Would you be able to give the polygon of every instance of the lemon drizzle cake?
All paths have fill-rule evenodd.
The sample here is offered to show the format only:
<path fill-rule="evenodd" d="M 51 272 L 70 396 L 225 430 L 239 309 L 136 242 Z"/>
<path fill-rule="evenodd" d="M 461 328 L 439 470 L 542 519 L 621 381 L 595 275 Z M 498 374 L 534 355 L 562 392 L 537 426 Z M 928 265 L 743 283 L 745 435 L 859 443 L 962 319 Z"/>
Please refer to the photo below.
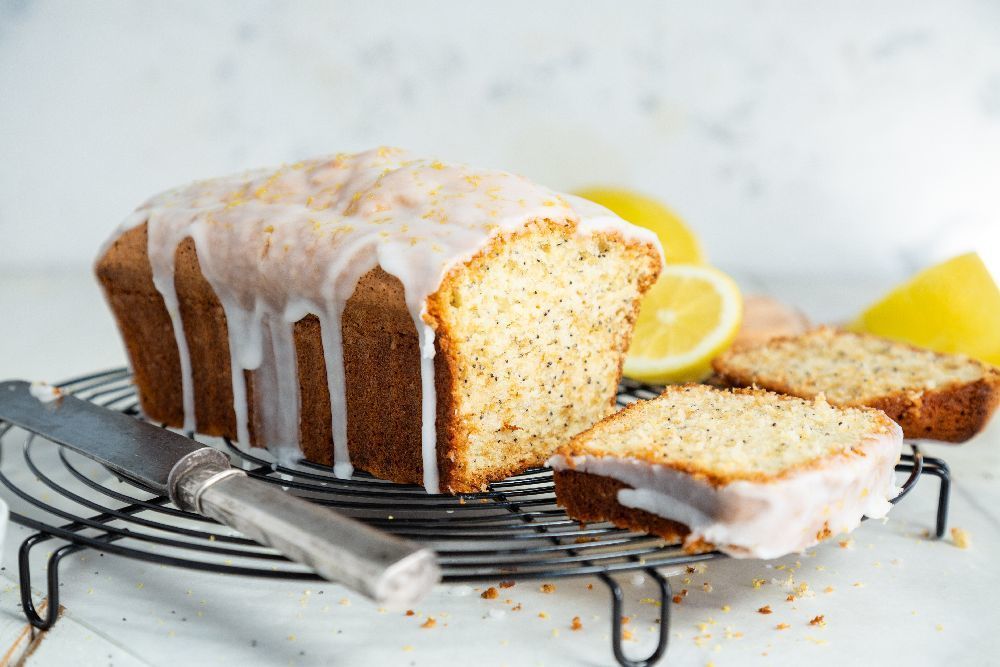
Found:
<path fill-rule="evenodd" d="M 884 517 L 898 492 L 893 473 L 903 443 L 900 428 L 880 411 L 867 408 L 835 408 L 820 398 L 809 401 L 758 390 L 721 390 L 701 385 L 670 387 L 656 399 L 636 403 L 577 436 L 548 461 L 555 473 L 557 499 L 570 515 L 582 521 L 609 520 L 625 528 L 658 534 L 668 539 L 683 539 L 688 550 L 716 547 L 736 557 L 773 558 L 802 550 L 825 538 L 855 528 L 863 516 Z"/>
<path fill-rule="evenodd" d="M 663 260 L 655 234 L 628 224 L 598 205 L 541 187 L 513 174 L 439 162 L 388 147 L 194 183 L 153 197 L 124 222 L 102 250 L 96 269 L 128 346 L 143 409 L 153 419 L 270 448 L 283 463 L 302 457 L 332 463 L 337 476 L 349 477 L 356 457 L 374 474 L 398 481 L 421 482 L 430 493 L 441 489 L 439 469 L 445 466 L 445 490 L 470 490 L 529 465 L 541 464 L 554 446 L 608 413 L 641 294 L 655 279 Z M 372 375 L 403 404 L 419 393 L 417 415 L 377 403 Z M 396 358 L 412 348 L 419 359 L 418 384 Z M 490 402 L 476 404 L 466 386 L 481 381 L 489 385 Z M 412 325 L 384 312 L 402 300 Z M 409 461 L 413 424 L 419 431 L 419 461 Z M 164 340 L 164 330 L 152 320 L 169 321 L 174 345 Z M 228 382 L 218 382 L 219 367 L 228 367 Z M 523 369 L 517 376 L 504 368 L 516 361 Z M 362 389 L 348 387 L 347 374 L 353 374 Z M 311 403 L 308 429 L 301 402 Z M 524 450 L 533 439 L 544 452 Z M 524 366 L 545 371 L 528 378 Z M 549 314 L 569 319 L 546 324 Z M 322 368 L 302 367 L 319 358 Z M 150 301 L 146 281 L 156 287 Z M 516 405 L 522 414 L 507 414 Z"/>

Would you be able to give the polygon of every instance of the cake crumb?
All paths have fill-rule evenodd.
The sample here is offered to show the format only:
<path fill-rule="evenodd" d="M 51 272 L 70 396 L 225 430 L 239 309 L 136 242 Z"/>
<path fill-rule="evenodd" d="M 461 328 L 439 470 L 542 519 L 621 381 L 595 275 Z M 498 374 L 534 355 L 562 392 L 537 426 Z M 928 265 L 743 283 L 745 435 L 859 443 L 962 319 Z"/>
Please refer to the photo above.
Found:
<path fill-rule="evenodd" d="M 481 593 L 481 598 L 486 599 L 496 599 L 499 595 L 499 591 L 494 587 L 489 587 Z"/>
<path fill-rule="evenodd" d="M 548 619 L 549 617 L 548 613 L 544 611 L 542 611 L 538 613 L 538 617 L 544 619 Z"/>
<path fill-rule="evenodd" d="M 780 623 L 775 626 L 778 631 L 789 629 L 790 625 L 786 623 Z"/>
<path fill-rule="evenodd" d="M 853 549 L 855 544 L 853 538 L 847 538 L 839 541 L 839 547 L 846 549 Z"/>
<path fill-rule="evenodd" d="M 721 609 L 724 613 L 727 613 L 732 610 L 731 609 L 730 605 L 727 604 L 722 606 Z"/>
<path fill-rule="evenodd" d="M 579 616 L 574 616 L 571 622 L 570 627 L 571 631 L 580 631 L 583 627 L 581 620 Z"/>
<path fill-rule="evenodd" d="M 434 617 L 427 617 L 426 621 L 419 627 L 426 629 L 434 628 L 436 625 L 436 621 Z"/>
<path fill-rule="evenodd" d="M 415 648 L 411 645 L 404 645 L 401 649 L 405 652 L 412 652 Z"/>
<path fill-rule="evenodd" d="M 969 532 L 959 527 L 952 527 L 950 531 L 953 543 L 957 547 L 961 549 L 967 549 L 971 544 Z"/>
<path fill-rule="evenodd" d="M 809 625 L 814 626 L 825 627 L 826 625 L 825 619 L 824 615 L 817 615 L 809 621 Z"/>
<path fill-rule="evenodd" d="M 788 594 L 785 600 L 790 602 L 795 600 L 796 599 L 794 594 Z"/>
<path fill-rule="evenodd" d="M 833 586 L 828 586 L 823 590 L 825 591 L 823 592 L 828 594 L 834 592 L 834 590 L 835 590 Z"/>
<path fill-rule="evenodd" d="M 414 610 L 410 609 L 409 609 L 405 611 L 405 616 L 414 616 L 415 614 Z"/>
<path fill-rule="evenodd" d="M 340 605 L 345 606 L 350 606 L 351 602 L 348 598 L 342 598 L 339 602 Z"/>
<path fill-rule="evenodd" d="M 710 593 L 714 590 L 710 582 L 704 582 L 702 586 L 702 590 L 706 593 Z"/>
<path fill-rule="evenodd" d="M 765 606 L 759 608 L 757 611 L 762 614 L 771 614 L 772 610 L 769 605 L 763 605 Z"/>
<path fill-rule="evenodd" d="M 853 584 L 853 586 L 858 588 L 862 588 L 865 586 L 863 582 L 858 581 Z"/>
<path fill-rule="evenodd" d="M 516 584 L 516 582 L 511 580 L 506 580 L 508 581 L 503 581 L 499 582 L 499 588 L 504 589 L 514 587 Z"/>
<path fill-rule="evenodd" d="M 540 591 L 545 594 L 550 594 L 555 592 L 556 588 L 554 584 L 545 583 L 540 586 Z"/>
<path fill-rule="evenodd" d="M 629 640 L 633 639 L 633 634 L 630 630 L 626 629 L 622 629 L 622 639 L 625 640 Z"/>
<path fill-rule="evenodd" d="M 593 590 L 593 585 L 592 583 L 587 585 L 587 590 Z"/>
<path fill-rule="evenodd" d="M 684 598 L 680 595 L 674 595 L 672 598 L 672 602 L 675 604 L 680 604 Z"/>
<path fill-rule="evenodd" d="M 622 616 L 621 619 L 621 623 L 623 626 L 628 624 L 632 621 L 631 617 L 627 616 Z"/>
<path fill-rule="evenodd" d="M 759 589 L 768 582 L 764 579 L 760 578 L 753 578 L 752 584 L 754 589 Z"/>

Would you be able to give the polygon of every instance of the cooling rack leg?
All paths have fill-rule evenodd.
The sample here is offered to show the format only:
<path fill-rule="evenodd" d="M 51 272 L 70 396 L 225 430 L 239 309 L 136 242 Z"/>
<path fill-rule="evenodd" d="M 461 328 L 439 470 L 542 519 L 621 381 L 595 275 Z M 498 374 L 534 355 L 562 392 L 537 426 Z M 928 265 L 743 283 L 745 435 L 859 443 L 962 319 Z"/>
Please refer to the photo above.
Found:
<path fill-rule="evenodd" d="M 951 481 L 950 469 L 943 460 L 925 456 L 922 474 L 929 474 L 939 478 L 939 490 L 935 534 L 938 539 L 944 537 L 946 531 L 950 499 Z"/>
<path fill-rule="evenodd" d="M 68 544 L 58 549 L 52 553 L 48 560 L 47 577 L 47 605 L 44 619 L 39 614 L 32 599 L 30 553 L 32 548 L 42 542 L 52 539 L 52 536 L 42 533 L 36 533 L 25 540 L 20 547 L 18 557 L 20 594 L 23 611 L 27 619 L 32 626 L 40 630 L 47 630 L 53 626 L 58 619 L 59 609 L 59 566 L 63 558 L 82 549 L 79 545 Z"/>
<path fill-rule="evenodd" d="M 621 586 L 610 575 L 603 573 L 597 576 L 608 586 L 611 593 L 612 611 L 612 648 L 616 659 L 622 667 L 650 667 L 659 661 L 665 653 L 669 637 L 671 588 L 668 580 L 654 569 L 650 568 L 644 571 L 657 582 L 660 593 L 660 617 L 658 643 L 653 653 L 644 659 L 632 660 L 625 655 L 622 645 L 622 623 L 624 595 Z"/>

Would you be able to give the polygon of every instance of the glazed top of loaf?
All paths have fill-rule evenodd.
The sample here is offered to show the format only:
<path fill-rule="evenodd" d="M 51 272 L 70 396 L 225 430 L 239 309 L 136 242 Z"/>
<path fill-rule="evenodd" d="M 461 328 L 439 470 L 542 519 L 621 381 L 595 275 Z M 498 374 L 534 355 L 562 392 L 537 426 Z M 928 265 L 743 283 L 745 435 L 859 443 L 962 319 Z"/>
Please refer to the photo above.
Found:
<path fill-rule="evenodd" d="M 574 221 L 582 231 L 617 231 L 625 237 L 658 246 L 655 235 L 622 220 L 603 207 L 578 197 L 555 192 L 509 172 L 475 168 L 416 156 L 397 148 L 382 147 L 371 151 L 316 158 L 273 169 L 263 169 L 191 183 L 154 196 L 127 218 L 116 234 L 150 220 L 151 247 L 175 247 L 184 235 L 194 237 L 202 268 L 211 282 L 227 284 L 246 298 L 261 296 L 277 311 L 297 306 L 300 298 L 322 304 L 335 282 L 347 298 L 357 282 L 353 274 L 379 266 L 402 281 L 412 307 L 436 290 L 448 268 L 478 252 L 493 235 L 518 229 L 533 218 Z M 348 263 L 355 269 L 342 276 Z M 153 263 L 165 259 L 151 256 Z"/>
<path fill-rule="evenodd" d="M 202 273 L 218 295 L 227 316 L 239 439 L 247 444 L 246 399 L 241 370 L 265 369 L 256 387 L 280 397 L 259 435 L 282 460 L 297 458 L 298 401 L 290 325 L 311 312 L 320 319 L 334 425 L 334 450 L 338 474 L 349 475 L 340 323 L 344 305 L 365 273 L 378 266 L 401 281 L 409 310 L 417 328 L 422 356 L 424 473 L 427 489 L 436 489 L 433 376 L 434 330 L 426 315 L 426 298 L 437 290 L 449 269 L 472 257 L 498 235 L 519 230 L 533 220 L 566 221 L 579 234 L 605 232 L 661 249 L 654 233 L 627 223 L 606 209 L 580 198 L 557 193 L 508 172 L 480 169 L 416 156 L 400 149 L 385 147 L 357 154 L 341 154 L 189 184 L 154 196 L 124 221 L 107 245 L 128 229 L 147 223 L 149 260 L 155 284 L 170 314 L 180 355 L 186 430 L 194 430 L 194 395 L 190 362 L 174 285 L 174 258 L 177 246 L 188 236 L 194 241 Z"/>

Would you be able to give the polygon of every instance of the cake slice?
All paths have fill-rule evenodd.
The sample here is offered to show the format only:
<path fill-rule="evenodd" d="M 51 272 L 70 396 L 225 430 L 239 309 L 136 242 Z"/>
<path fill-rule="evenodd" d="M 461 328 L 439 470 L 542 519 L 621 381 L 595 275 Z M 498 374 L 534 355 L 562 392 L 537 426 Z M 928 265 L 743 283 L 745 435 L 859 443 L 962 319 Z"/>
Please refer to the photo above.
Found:
<path fill-rule="evenodd" d="M 805 549 L 826 538 L 856 528 L 863 517 L 884 517 L 898 492 L 893 471 L 901 453 L 902 430 L 882 412 L 871 408 L 836 408 L 820 398 L 812 401 L 751 389 L 726 390 L 700 385 L 672 386 L 656 399 L 635 403 L 575 437 L 547 462 L 555 469 L 556 498 L 570 516 L 584 522 L 609 521 L 621 527 L 683 542 L 689 552 L 716 548 L 736 557 L 774 558 Z"/>
<path fill-rule="evenodd" d="M 808 399 L 821 395 L 832 404 L 840 406 L 870 406 L 882 410 L 902 427 L 905 437 L 930 439 L 951 442 L 964 442 L 983 429 L 1000 402 L 1000 371 L 989 365 L 961 355 L 943 354 L 874 336 L 822 327 L 800 335 L 774 339 L 754 347 L 731 350 L 713 361 L 714 369 L 722 383 L 731 386 L 755 386 Z"/>

